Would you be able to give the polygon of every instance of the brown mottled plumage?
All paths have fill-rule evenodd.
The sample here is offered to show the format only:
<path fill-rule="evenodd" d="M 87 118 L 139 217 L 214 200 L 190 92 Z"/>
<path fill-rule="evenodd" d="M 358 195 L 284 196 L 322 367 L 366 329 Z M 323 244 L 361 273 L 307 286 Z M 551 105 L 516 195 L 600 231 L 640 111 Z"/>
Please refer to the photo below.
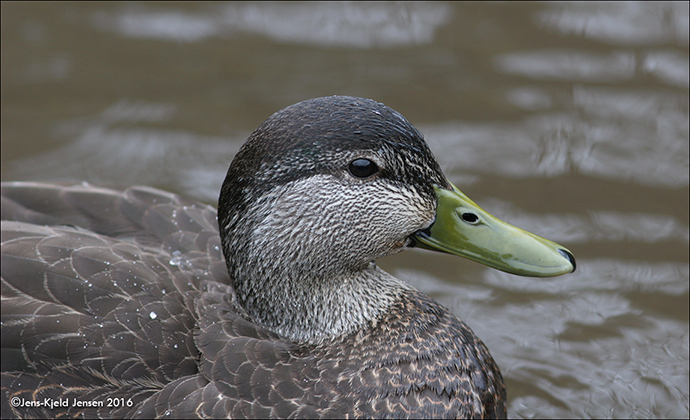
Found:
<path fill-rule="evenodd" d="M 159 190 L 138 186 L 121 191 L 84 185 L 62 186 L 33 183 L 9 183 L 2 186 L 2 417 L 10 417 L 360 417 L 505 417 L 505 389 L 501 374 L 484 345 L 465 324 L 433 300 L 379 270 L 370 260 L 411 246 L 409 235 L 433 222 L 433 184 L 447 183 L 419 134 L 403 117 L 381 104 L 357 98 L 333 97 L 309 101 L 275 114 L 255 132 L 231 166 L 219 202 L 220 236 L 215 209 Z M 322 196 L 300 199 L 303 183 L 315 189 L 324 182 L 369 194 L 374 184 L 390 189 L 385 196 L 420 217 L 414 226 L 385 225 L 397 207 L 385 207 L 379 216 L 380 196 L 366 196 L 377 205 L 370 208 L 352 198 Z M 368 180 L 354 179 L 342 167 L 361 155 L 378 163 L 379 172 Z M 270 237 L 276 249 L 256 238 L 258 226 L 269 230 L 272 222 L 267 215 L 277 212 L 296 217 Z M 26 403 L 68 398 L 68 407 L 13 407 L 13 396 Z M 116 407 L 76 407 L 71 401 L 106 403 L 116 401 Z M 333 220 L 322 213 L 344 203 Z M 370 300 L 361 301 L 354 289 L 361 286 Z M 323 270 L 328 275 L 311 277 L 311 271 Z M 362 213 L 371 219 L 358 224 Z M 245 262 L 259 261 L 261 268 Z"/>

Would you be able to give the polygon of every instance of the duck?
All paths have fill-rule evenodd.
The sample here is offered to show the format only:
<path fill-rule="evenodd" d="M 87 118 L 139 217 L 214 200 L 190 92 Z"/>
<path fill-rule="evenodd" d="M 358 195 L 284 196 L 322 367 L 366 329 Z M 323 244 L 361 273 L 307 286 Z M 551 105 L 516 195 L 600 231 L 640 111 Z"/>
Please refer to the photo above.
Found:
<path fill-rule="evenodd" d="M 480 338 L 448 309 L 375 265 L 379 258 L 416 247 L 464 257 L 503 271 L 523 276 L 550 277 L 575 271 L 574 254 L 560 245 L 501 221 L 474 203 L 446 178 L 420 132 L 401 114 L 375 100 L 346 96 L 331 96 L 302 101 L 274 113 L 251 134 L 232 160 L 220 192 L 217 208 L 150 187 L 108 188 L 87 184 L 12 182 L 2 183 L 2 418 L 68 417 L 111 418 L 506 418 L 506 388 L 499 368 Z"/>

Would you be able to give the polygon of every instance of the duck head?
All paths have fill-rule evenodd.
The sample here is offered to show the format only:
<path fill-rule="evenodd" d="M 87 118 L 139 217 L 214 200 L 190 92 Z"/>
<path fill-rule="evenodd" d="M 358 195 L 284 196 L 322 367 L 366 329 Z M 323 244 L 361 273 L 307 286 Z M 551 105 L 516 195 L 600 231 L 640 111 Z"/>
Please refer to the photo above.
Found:
<path fill-rule="evenodd" d="M 501 221 L 479 207 L 447 180 L 420 133 L 401 114 L 373 100 L 341 96 L 334 96 L 304 101 L 276 112 L 255 130 L 238 152 L 229 169 L 220 193 L 218 215 L 224 254 L 239 303 L 254 321 L 280 334 L 298 341 L 314 341 L 349 332 L 381 313 L 407 287 L 375 266 L 375 259 L 415 246 L 462 256 L 510 273 L 529 276 L 553 276 L 575 271 L 575 262 L 571 253 L 559 245 Z"/>

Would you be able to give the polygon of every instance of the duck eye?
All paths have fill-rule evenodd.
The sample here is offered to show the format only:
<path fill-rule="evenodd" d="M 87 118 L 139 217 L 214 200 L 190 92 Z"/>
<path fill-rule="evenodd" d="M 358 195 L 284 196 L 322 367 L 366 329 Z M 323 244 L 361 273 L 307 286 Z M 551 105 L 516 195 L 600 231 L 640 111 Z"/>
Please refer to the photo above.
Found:
<path fill-rule="evenodd" d="M 374 174 L 379 170 L 377 165 L 373 161 L 363 158 L 359 158 L 361 159 L 356 159 L 350 163 L 349 168 L 350 173 L 354 176 L 360 178 L 366 178 Z"/>

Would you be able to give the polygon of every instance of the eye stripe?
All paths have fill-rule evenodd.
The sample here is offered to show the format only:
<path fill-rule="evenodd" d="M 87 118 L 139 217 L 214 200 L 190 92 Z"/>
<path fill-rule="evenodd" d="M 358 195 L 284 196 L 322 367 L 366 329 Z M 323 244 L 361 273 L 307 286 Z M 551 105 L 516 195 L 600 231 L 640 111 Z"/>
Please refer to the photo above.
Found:
<path fill-rule="evenodd" d="M 378 166 L 372 161 L 368 159 L 360 158 L 351 162 L 348 169 L 353 176 L 360 178 L 366 178 L 378 172 L 379 170 Z"/>

